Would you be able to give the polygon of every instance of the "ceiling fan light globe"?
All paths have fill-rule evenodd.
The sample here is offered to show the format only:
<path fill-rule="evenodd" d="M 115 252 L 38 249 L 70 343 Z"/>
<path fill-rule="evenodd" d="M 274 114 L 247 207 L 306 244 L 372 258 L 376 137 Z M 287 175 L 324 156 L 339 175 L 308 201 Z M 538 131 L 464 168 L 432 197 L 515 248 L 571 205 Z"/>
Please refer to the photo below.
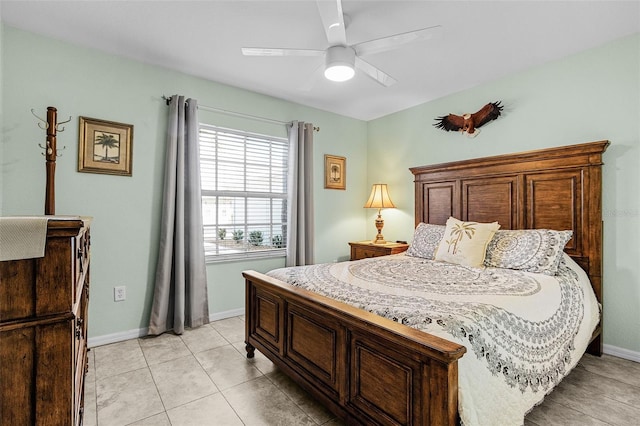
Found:
<path fill-rule="evenodd" d="M 327 79 L 338 82 L 346 81 L 352 78 L 355 74 L 355 52 L 352 48 L 344 46 L 332 46 L 327 50 L 326 57 L 326 65 L 324 74 Z"/>
<path fill-rule="evenodd" d="M 341 82 L 349 80 L 354 77 L 355 71 L 353 67 L 347 64 L 334 64 L 327 67 L 324 73 L 325 77 L 329 80 L 337 82 Z"/>

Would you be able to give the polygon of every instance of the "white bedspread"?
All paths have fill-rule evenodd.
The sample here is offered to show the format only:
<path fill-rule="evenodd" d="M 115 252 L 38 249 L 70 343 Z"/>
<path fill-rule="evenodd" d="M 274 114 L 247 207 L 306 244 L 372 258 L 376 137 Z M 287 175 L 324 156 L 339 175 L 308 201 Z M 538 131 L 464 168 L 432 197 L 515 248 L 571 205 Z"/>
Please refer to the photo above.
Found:
<path fill-rule="evenodd" d="M 287 268 L 271 271 L 268 275 L 407 325 L 464 345 L 468 352 L 459 360 L 459 412 L 464 425 L 522 425 L 526 414 L 567 375 L 583 355 L 599 319 L 599 307 L 585 272 L 565 254 L 556 277 L 498 268 L 471 268 L 402 255 L 394 255 L 358 261 Z"/>

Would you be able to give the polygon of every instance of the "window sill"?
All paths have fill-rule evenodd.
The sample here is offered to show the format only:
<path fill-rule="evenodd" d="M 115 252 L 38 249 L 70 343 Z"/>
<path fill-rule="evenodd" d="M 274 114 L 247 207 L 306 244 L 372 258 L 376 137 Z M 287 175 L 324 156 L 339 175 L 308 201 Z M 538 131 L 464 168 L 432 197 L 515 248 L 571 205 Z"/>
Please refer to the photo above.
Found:
<path fill-rule="evenodd" d="M 220 255 L 211 255 L 205 254 L 205 264 L 213 264 L 231 262 L 237 262 L 258 260 L 265 259 L 282 258 L 286 257 L 286 249 L 277 250 L 261 251 L 241 253 Z"/>

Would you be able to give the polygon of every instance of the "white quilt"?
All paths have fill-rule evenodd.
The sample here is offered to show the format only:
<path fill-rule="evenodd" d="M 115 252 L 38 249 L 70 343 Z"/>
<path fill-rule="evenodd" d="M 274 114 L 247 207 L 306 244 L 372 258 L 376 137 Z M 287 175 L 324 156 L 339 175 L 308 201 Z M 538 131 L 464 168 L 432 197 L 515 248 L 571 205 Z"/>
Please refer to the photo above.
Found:
<path fill-rule="evenodd" d="M 556 277 L 498 268 L 472 268 L 402 255 L 388 256 L 349 262 L 277 269 L 268 275 L 421 330 L 464 345 L 468 352 L 459 360 L 459 412 L 464 426 L 507 425 L 522 425 L 526 414 L 567 375 L 583 355 L 599 319 L 599 307 L 585 272 L 565 254 Z"/>

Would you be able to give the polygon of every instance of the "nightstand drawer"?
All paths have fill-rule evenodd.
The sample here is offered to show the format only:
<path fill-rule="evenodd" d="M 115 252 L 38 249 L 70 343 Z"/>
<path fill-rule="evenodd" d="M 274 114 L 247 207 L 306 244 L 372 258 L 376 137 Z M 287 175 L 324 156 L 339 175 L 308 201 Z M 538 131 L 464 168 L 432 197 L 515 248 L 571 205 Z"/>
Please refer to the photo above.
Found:
<path fill-rule="evenodd" d="M 407 250 L 410 245 L 402 243 L 397 243 L 375 244 L 370 241 L 363 241 L 361 242 L 349 242 L 351 249 L 351 255 L 350 260 L 355 260 L 401 253 Z"/>
<path fill-rule="evenodd" d="M 387 254 L 386 251 L 382 251 L 373 249 L 365 248 L 358 248 L 354 251 L 356 251 L 356 256 L 354 256 L 358 259 L 364 258 L 368 258 L 380 256 L 383 256 Z"/>

